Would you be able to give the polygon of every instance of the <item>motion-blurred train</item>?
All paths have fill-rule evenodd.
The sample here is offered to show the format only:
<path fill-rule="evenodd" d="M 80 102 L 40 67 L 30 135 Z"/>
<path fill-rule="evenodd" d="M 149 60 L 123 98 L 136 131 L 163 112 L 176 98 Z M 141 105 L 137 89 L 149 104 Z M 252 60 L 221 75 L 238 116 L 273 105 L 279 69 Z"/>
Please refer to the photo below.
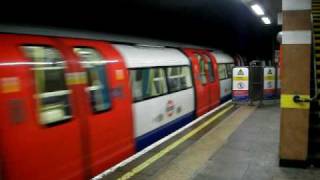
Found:
<path fill-rule="evenodd" d="M 0 128 L 0 169 L 1 179 L 86 179 L 94 176 L 148 146 L 214 108 L 231 97 L 231 76 L 234 60 L 228 55 L 220 51 L 211 51 L 207 49 L 180 47 L 152 46 L 107 42 L 105 39 L 88 34 L 85 38 L 77 38 L 73 36 L 58 34 L 54 36 L 34 34 L 0 33 L 0 111 L 1 115 Z"/>

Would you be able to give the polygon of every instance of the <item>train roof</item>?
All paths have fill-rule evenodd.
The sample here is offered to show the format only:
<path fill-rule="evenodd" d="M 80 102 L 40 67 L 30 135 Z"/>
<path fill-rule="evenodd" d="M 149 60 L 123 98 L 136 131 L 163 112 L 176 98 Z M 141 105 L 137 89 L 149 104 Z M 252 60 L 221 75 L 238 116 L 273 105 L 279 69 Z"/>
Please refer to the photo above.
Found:
<path fill-rule="evenodd" d="M 119 44 L 113 44 L 113 45 L 121 54 L 124 58 L 126 62 L 127 67 L 130 68 L 156 67 L 163 66 L 168 66 L 189 65 L 190 63 L 187 57 L 180 51 L 176 49 L 172 48 L 156 47 L 134 46 Z"/>
<path fill-rule="evenodd" d="M 115 43 L 119 43 L 139 45 L 160 46 L 166 47 L 183 48 L 192 48 L 201 49 L 214 50 L 210 47 L 200 46 L 176 42 L 165 41 L 146 38 L 142 38 L 131 36 L 113 34 L 107 33 L 103 33 L 90 31 L 78 30 L 63 28 L 48 27 L 30 26 L 8 25 L 4 24 L 0 24 L 0 33 L 22 34 L 35 35 L 39 35 L 57 37 L 64 37 L 75 38 L 86 39 L 99 40 L 103 40 Z"/>
<path fill-rule="evenodd" d="M 221 51 L 213 51 L 211 52 L 215 57 L 216 59 L 218 64 L 223 63 L 234 63 L 234 59 L 229 55 Z"/>

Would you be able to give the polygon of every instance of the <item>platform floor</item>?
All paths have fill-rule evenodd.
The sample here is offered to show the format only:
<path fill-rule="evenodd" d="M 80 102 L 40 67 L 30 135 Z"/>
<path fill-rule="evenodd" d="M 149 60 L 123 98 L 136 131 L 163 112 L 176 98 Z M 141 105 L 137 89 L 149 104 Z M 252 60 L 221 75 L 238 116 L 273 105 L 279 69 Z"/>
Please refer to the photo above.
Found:
<path fill-rule="evenodd" d="M 147 167 L 141 172 L 131 178 L 139 180 L 176 180 L 180 179 L 207 180 L 288 180 L 286 179 L 316 180 L 320 180 L 320 169 L 306 169 L 282 168 L 278 166 L 278 162 L 280 111 L 279 105 L 265 105 L 261 108 L 246 106 L 241 106 L 215 127 L 186 141 L 174 150 Z M 132 169 L 134 165 L 129 166 L 120 169 L 112 175 L 104 179 L 116 179 Z M 149 153 L 135 164 L 143 163 L 143 160 L 153 156 L 157 152 L 156 150 Z"/>

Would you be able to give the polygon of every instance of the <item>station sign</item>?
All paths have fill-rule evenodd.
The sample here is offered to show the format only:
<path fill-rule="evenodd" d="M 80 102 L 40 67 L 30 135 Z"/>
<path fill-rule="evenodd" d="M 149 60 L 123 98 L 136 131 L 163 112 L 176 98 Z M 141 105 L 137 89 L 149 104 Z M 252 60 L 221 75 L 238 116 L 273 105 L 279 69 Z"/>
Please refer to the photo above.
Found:
<path fill-rule="evenodd" d="M 275 83 L 275 68 L 273 67 L 265 67 L 264 70 L 264 99 L 268 100 L 269 99 L 274 99 L 276 95 Z"/>
<path fill-rule="evenodd" d="M 248 101 L 249 99 L 249 69 L 246 67 L 236 67 L 234 68 L 233 69 L 233 89 L 232 87 L 233 93 L 233 100 L 236 101 Z"/>

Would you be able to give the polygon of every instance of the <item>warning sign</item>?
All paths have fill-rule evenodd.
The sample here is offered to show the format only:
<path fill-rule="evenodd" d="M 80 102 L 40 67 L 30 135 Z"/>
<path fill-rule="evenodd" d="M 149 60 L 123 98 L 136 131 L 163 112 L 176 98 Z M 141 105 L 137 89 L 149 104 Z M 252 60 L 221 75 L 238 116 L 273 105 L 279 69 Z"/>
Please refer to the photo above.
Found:
<path fill-rule="evenodd" d="M 244 74 L 242 69 L 239 69 L 238 73 L 236 74 L 238 75 L 242 75 L 243 77 Z"/>
<path fill-rule="evenodd" d="M 247 67 L 235 67 L 237 68 L 233 68 L 233 100 L 236 101 L 248 101 L 249 99 L 249 84 L 248 79 L 249 81 L 249 71 Z"/>
<path fill-rule="evenodd" d="M 265 67 L 264 70 L 264 99 L 273 99 L 275 96 L 276 91 L 275 86 L 275 68 L 273 67 Z"/>

